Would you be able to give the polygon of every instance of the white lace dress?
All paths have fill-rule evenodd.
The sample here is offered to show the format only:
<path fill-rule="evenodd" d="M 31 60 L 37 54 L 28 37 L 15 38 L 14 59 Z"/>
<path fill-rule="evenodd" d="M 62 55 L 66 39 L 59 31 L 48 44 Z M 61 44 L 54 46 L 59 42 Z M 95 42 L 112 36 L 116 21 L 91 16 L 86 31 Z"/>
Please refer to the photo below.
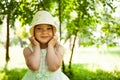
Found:
<path fill-rule="evenodd" d="M 69 78 L 60 70 L 62 69 L 58 69 L 58 70 L 54 72 L 50 72 L 48 69 L 48 67 L 46 63 L 45 62 L 46 53 L 47 53 L 46 49 L 42 49 L 41 52 L 41 58 L 39 70 L 35 72 L 33 72 L 30 70 L 26 73 L 22 80 L 69 80 Z"/>

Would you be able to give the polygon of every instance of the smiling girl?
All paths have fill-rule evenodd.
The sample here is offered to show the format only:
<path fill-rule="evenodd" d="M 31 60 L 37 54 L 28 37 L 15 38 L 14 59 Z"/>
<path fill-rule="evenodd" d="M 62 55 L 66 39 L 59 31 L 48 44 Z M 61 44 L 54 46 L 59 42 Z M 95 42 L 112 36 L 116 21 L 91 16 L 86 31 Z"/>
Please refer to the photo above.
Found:
<path fill-rule="evenodd" d="M 30 29 L 30 31 L 31 37 L 29 39 L 32 45 L 24 48 L 23 53 L 25 58 L 26 64 L 29 69 L 29 70 L 25 75 L 22 80 L 69 80 L 69 78 L 61 71 L 60 66 L 61 66 L 64 54 L 64 48 L 58 42 L 56 34 L 55 36 L 56 31 L 56 27 L 53 20 L 53 17 L 49 12 L 45 11 L 39 11 L 34 15 L 33 19 L 32 26 Z"/>

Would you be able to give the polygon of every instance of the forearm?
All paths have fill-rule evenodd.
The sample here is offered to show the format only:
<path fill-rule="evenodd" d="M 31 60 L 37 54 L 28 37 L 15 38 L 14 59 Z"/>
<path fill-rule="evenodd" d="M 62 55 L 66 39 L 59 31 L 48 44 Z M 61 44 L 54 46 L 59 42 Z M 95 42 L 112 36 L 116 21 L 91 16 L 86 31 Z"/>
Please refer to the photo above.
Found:
<path fill-rule="evenodd" d="M 27 66 L 33 71 L 35 71 L 39 69 L 40 63 L 40 47 L 36 46 L 35 46 L 33 50 L 33 53 L 29 55 L 28 59 L 27 60 Z"/>
<path fill-rule="evenodd" d="M 60 64 L 61 64 L 59 59 L 55 53 L 54 47 L 50 45 L 48 47 L 47 60 L 47 64 L 50 71 L 55 71 L 59 68 Z"/>

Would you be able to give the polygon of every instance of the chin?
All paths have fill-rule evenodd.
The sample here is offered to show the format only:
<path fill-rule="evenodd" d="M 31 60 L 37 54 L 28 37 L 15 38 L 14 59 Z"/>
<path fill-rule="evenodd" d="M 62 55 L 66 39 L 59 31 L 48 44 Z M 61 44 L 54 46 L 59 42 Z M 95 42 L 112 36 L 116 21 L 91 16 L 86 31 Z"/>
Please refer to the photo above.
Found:
<path fill-rule="evenodd" d="M 42 44 L 47 44 L 49 42 L 47 41 L 45 42 L 39 42 Z"/>
<path fill-rule="evenodd" d="M 49 40 L 38 40 L 41 44 L 45 44 L 49 42 Z"/>

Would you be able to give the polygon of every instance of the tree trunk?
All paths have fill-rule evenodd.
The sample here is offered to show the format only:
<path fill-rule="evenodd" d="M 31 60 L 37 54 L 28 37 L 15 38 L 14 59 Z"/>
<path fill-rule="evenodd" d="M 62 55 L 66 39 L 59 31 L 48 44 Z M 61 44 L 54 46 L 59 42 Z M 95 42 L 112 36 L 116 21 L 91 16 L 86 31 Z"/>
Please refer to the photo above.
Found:
<path fill-rule="evenodd" d="M 61 0 L 59 0 L 59 25 L 60 37 L 60 42 L 61 40 L 62 35 L 61 28 L 61 22 L 62 24 L 61 19 Z M 62 63 L 62 71 L 65 72 L 65 65 L 63 60 Z"/>
<path fill-rule="evenodd" d="M 23 42 L 21 38 L 19 36 L 18 39 L 19 39 L 21 48 L 23 48 Z"/>
<path fill-rule="evenodd" d="M 7 65 L 10 59 L 10 57 L 9 57 L 9 15 L 7 15 L 6 65 Z M 7 66 L 6 67 L 7 67 Z"/>
<path fill-rule="evenodd" d="M 73 45 L 71 51 L 72 49 L 70 58 L 69 62 L 69 66 L 68 67 L 69 69 L 69 73 L 72 74 L 71 68 L 72 62 L 72 60 L 74 49 L 77 36 L 78 31 L 77 29 L 74 37 Z M 78 14 L 78 24 L 80 21 L 80 11 Z M 80 26 L 79 24 L 78 26 Z"/>
<path fill-rule="evenodd" d="M 75 34 L 73 43 L 72 47 L 71 51 L 72 49 L 70 58 L 69 62 L 69 66 L 68 67 L 70 71 L 71 68 L 72 60 L 74 49 L 77 36 L 77 31 L 76 34 Z"/>
<path fill-rule="evenodd" d="M 60 37 L 60 41 L 62 36 L 61 27 L 61 0 L 59 0 L 59 25 Z"/>

